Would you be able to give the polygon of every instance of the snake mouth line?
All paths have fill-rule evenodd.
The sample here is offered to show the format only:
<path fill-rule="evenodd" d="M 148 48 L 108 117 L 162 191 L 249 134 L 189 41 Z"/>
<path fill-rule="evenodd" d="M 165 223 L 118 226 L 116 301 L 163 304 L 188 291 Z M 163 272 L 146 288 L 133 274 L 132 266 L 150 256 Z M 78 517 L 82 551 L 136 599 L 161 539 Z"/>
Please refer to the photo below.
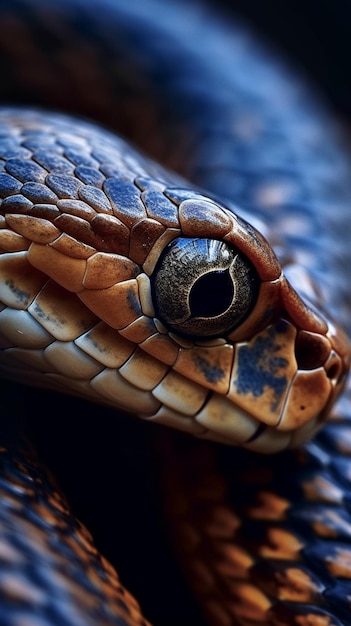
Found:
<path fill-rule="evenodd" d="M 247 444 L 251 443 L 256 440 L 264 433 L 267 428 L 267 425 L 263 423 L 259 423 L 259 424 L 256 431 L 253 434 L 246 442 Z"/>
<path fill-rule="evenodd" d="M 319 412 L 311 419 L 296 425 L 296 427 L 282 429 L 276 424 L 268 424 L 258 417 L 251 414 L 226 397 L 213 392 L 207 402 L 197 414 L 192 417 L 198 427 L 203 428 L 202 432 L 192 432 L 196 437 L 232 446 L 245 448 L 251 451 L 263 453 L 278 453 L 286 449 L 296 448 L 307 441 L 322 425 L 321 416 Z M 164 424 L 173 425 L 167 421 L 167 411 L 163 413 L 162 420 Z"/>

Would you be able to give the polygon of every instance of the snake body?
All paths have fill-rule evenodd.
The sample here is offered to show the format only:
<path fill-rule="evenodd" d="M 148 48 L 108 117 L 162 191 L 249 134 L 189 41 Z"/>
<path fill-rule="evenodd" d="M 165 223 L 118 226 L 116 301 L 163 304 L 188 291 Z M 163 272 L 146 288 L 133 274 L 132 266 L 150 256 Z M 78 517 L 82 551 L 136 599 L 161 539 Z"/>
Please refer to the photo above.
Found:
<path fill-rule="evenodd" d="M 138 415 L 148 421 L 165 423 L 216 444 L 162 435 L 162 445 L 171 461 L 164 471 L 166 508 L 187 575 L 201 601 L 206 619 L 216 624 L 350 624 L 347 589 L 350 567 L 348 496 L 348 423 L 337 419 L 301 450 L 261 461 L 247 451 L 223 447 L 223 442 L 266 453 L 302 445 L 325 420 L 344 385 L 350 358 L 348 339 L 325 310 L 326 300 L 334 317 L 347 324 L 347 286 L 342 276 L 350 254 L 343 233 L 350 209 L 349 159 L 331 119 L 305 88 L 244 31 L 215 20 L 205 7 L 169 3 L 166 8 L 152 0 L 127 6 L 117 3 L 45 2 L 30 0 L 0 4 L 2 29 L 1 62 L 7 77 L 1 83 L 0 138 L 1 164 L 0 297 L 1 369 L 5 378 L 64 391 Z M 77 568 L 94 599 L 83 617 L 78 613 L 72 572 L 61 580 L 57 614 L 41 593 L 45 580 L 56 580 L 58 564 L 46 544 L 50 574 L 36 573 L 18 607 L 4 583 L 4 623 L 18 623 L 30 610 L 45 623 L 146 623 L 135 601 L 131 601 L 108 564 L 99 557 L 76 521 L 69 522 L 66 505 L 30 464 L 20 479 L 23 462 L 5 429 L 4 469 L 6 497 L 15 483 L 45 482 L 39 496 L 23 489 L 30 504 L 28 526 L 39 525 L 38 544 L 45 543 L 45 529 L 39 519 L 34 499 L 43 500 L 43 512 L 67 554 L 78 554 Z M 32 108 L 36 105 L 80 113 L 130 137 L 149 156 L 141 155 L 118 137 L 92 123 Z M 22 531 L 14 508 L 3 518 L 7 545 L 12 546 Z M 26 571 L 16 555 L 7 560 L 23 581 Z M 294 253 L 282 251 L 285 239 Z M 86 543 L 86 553 L 76 546 Z"/>

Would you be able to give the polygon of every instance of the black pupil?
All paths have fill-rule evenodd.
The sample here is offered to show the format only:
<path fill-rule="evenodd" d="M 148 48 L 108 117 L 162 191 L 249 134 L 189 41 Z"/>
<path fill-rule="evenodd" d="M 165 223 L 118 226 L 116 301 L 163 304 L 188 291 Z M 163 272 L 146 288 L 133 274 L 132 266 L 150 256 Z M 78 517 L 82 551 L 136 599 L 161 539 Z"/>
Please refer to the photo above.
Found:
<path fill-rule="evenodd" d="M 228 270 L 213 271 L 203 275 L 196 281 L 191 290 L 189 298 L 190 309 L 193 317 L 214 317 L 219 315 L 228 309 L 233 299 L 234 286 Z"/>

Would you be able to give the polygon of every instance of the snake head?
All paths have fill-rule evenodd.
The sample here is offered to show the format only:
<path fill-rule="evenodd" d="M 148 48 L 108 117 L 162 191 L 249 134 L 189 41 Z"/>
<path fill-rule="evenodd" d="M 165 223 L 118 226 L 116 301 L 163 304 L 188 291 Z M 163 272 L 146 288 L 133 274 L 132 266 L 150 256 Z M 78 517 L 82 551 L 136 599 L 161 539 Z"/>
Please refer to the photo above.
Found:
<path fill-rule="evenodd" d="M 1 205 L 0 242 L 0 313 L 1 369 L 5 376 L 83 396 L 205 438 L 267 452 L 300 444 L 320 426 L 343 386 L 350 361 L 349 345 L 341 331 L 292 287 L 267 240 L 253 227 L 230 210 L 194 191 L 169 183 L 168 174 L 160 170 L 156 182 L 148 173 L 157 167 L 128 149 L 123 141 L 95 127 L 59 116 L 5 110 L 0 115 L 2 127 L 7 129 L 10 137 L 2 148 L 3 170 L 0 176 Z M 47 151 L 38 148 L 38 140 L 44 140 Z"/>
<path fill-rule="evenodd" d="M 189 338 L 190 342 L 180 347 L 173 370 L 212 391 L 196 415 L 196 422 L 209 430 L 205 435 L 220 441 L 239 443 L 251 449 L 266 451 L 299 444 L 310 436 L 324 421 L 344 385 L 350 362 L 349 344 L 343 332 L 325 314 L 321 314 L 311 302 L 317 297 L 313 284 L 299 266 L 289 267 L 289 274 L 299 283 L 299 291 L 304 293 L 304 300 L 292 286 L 266 239 L 246 221 L 215 203 L 204 198 L 189 198 L 179 190 L 168 193 L 171 198 L 180 201 L 179 214 L 182 236 L 173 240 L 162 253 L 153 273 L 153 293 L 157 313 L 174 339 L 177 334 Z"/>

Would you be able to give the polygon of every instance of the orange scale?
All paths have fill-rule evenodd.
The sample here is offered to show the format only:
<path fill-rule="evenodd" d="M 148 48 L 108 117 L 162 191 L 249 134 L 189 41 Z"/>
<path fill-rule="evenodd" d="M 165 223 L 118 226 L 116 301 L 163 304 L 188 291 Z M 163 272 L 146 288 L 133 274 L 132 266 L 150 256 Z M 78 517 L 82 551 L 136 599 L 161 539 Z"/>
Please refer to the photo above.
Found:
<path fill-rule="evenodd" d="M 303 302 L 298 294 L 285 277 L 284 278 L 281 283 L 281 295 L 283 307 L 297 326 L 305 330 L 326 335 L 328 331 L 328 326 L 325 320 Z"/>
<path fill-rule="evenodd" d="M 227 344 L 204 347 L 195 346 L 190 349 L 180 349 L 178 358 L 174 366 L 174 370 L 207 388 L 213 389 L 219 393 L 226 394 L 229 389 L 231 375 L 234 355 L 234 346 Z"/>
<path fill-rule="evenodd" d="M 97 290 L 93 290 L 85 289 L 78 294 L 83 303 L 102 320 L 109 324 L 112 328 L 121 329 L 125 327 L 142 315 L 141 305 L 140 304 L 138 284 L 136 280 L 132 279 L 115 285 L 109 288 Z"/>
<path fill-rule="evenodd" d="M 140 343 L 145 341 L 149 337 L 155 334 L 157 331 L 156 327 L 152 319 L 147 316 L 143 315 L 124 328 L 119 331 L 122 336 L 126 338 L 135 343 Z"/>
<path fill-rule="evenodd" d="M 92 228 L 91 223 L 81 217 L 64 213 L 55 219 L 55 225 L 62 231 L 70 235 L 76 239 L 97 249 L 104 243 L 103 240 L 98 237 Z"/>
<path fill-rule="evenodd" d="M 1 253 L 5 252 L 17 252 L 22 251 L 28 249 L 31 242 L 26 238 L 12 230 L 3 227 L 0 231 L 0 249 Z"/>
<path fill-rule="evenodd" d="M 32 241 L 43 244 L 50 243 L 60 235 L 60 230 L 49 221 L 45 219 L 24 215 L 17 214 L 15 215 L 7 215 L 6 220 L 9 227 L 14 231 Z"/>
<path fill-rule="evenodd" d="M 119 368 L 131 355 L 135 349 L 135 344 L 122 337 L 119 331 L 102 322 L 99 322 L 74 341 L 78 347 L 97 361 L 109 368 Z"/>
<path fill-rule="evenodd" d="M 83 282 L 86 269 L 86 260 L 69 257 L 53 248 L 49 246 L 32 243 L 28 251 L 28 259 L 31 265 L 44 273 L 51 278 L 61 286 L 71 292 L 79 292 L 83 287 Z"/>
<path fill-rule="evenodd" d="M 63 232 L 58 238 L 51 243 L 49 245 L 68 257 L 86 259 L 95 253 L 95 248 L 81 242 Z"/>
<path fill-rule="evenodd" d="M 165 227 L 157 221 L 149 218 L 145 218 L 135 224 L 131 231 L 130 246 L 130 256 L 137 263 L 143 264 L 157 240 L 165 231 Z"/>
<path fill-rule="evenodd" d="M 158 334 L 153 335 L 141 343 L 140 346 L 144 351 L 150 354 L 164 363 L 170 365 L 174 365 L 178 356 L 179 350 L 179 346 L 166 335 Z"/>
<path fill-rule="evenodd" d="M 105 243 L 105 247 L 107 247 L 113 252 L 127 256 L 129 253 L 129 241 L 130 233 L 129 228 L 125 225 L 117 218 L 113 216 L 105 214 L 97 214 L 91 222 L 91 225 L 97 235 L 102 238 Z"/>
<path fill-rule="evenodd" d="M 139 267 L 127 257 L 117 254 L 101 252 L 97 252 L 87 260 L 86 273 L 84 279 L 83 284 L 86 289 L 102 289 L 110 287 L 119 282 L 125 281 L 136 277 L 139 272 Z"/>
<path fill-rule="evenodd" d="M 295 430 L 308 422 L 321 413 L 321 407 L 325 406 L 332 390 L 332 385 L 323 367 L 314 370 L 298 371 L 295 376 L 288 394 L 285 407 L 279 425 L 276 427 L 280 430 Z M 317 388 L 318 394 L 314 393 Z"/>
<path fill-rule="evenodd" d="M 212 201 L 201 198 L 184 200 L 179 207 L 179 217 L 183 235 L 190 237 L 201 237 L 222 238 L 233 228 L 233 218 L 220 207 Z"/>
<path fill-rule="evenodd" d="M 240 218 L 234 216 L 233 225 L 232 230 L 223 238 L 228 242 L 237 247 L 249 258 L 254 265 L 259 276 L 264 281 L 272 281 L 278 279 L 281 273 L 281 266 L 274 252 L 264 237 L 254 228 L 249 224 Z"/>
<path fill-rule="evenodd" d="M 119 371 L 120 375 L 137 388 L 146 391 L 151 391 L 160 383 L 168 371 L 170 367 L 140 349 L 137 349 L 124 364 L 120 367 Z"/>

